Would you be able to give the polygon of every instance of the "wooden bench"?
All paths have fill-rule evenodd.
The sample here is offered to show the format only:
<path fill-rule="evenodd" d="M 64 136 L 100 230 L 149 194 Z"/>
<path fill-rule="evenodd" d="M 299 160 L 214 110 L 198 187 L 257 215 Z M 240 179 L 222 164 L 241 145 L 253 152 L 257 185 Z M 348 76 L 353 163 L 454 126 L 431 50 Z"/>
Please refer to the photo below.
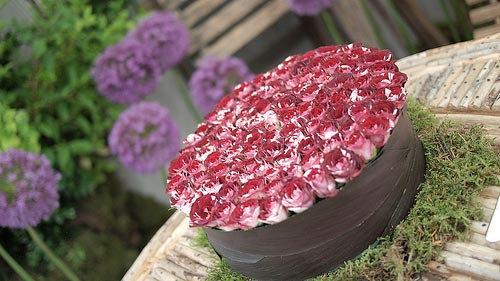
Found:
<path fill-rule="evenodd" d="M 482 123 L 489 136 L 496 139 L 497 148 L 500 152 L 500 33 L 490 37 L 439 48 L 413 55 L 398 61 L 398 65 L 402 71 L 408 74 L 407 89 L 409 93 L 427 104 L 439 117 L 455 119 L 467 123 Z M 190 243 L 197 230 L 189 228 L 187 219 L 181 212 L 176 212 L 155 235 L 141 253 L 124 277 L 125 281 L 147 280 L 151 281 L 176 280 L 202 280 L 219 257 L 205 249 L 195 247 Z M 472 232 L 468 241 L 447 243 L 441 258 L 429 264 L 430 274 L 423 275 L 422 280 L 439 280 L 443 279 L 464 280 L 500 280 L 500 243 L 490 243 L 486 241 L 485 234 L 500 192 L 500 186 L 490 186 L 483 191 L 479 199 L 483 207 L 484 219 L 472 222 Z"/>
<path fill-rule="evenodd" d="M 494 34 L 500 32 L 500 2 L 497 0 L 466 0 L 466 2 L 470 7 L 469 16 L 471 23 L 474 27 L 473 34 L 474 38 L 480 38 Z"/>
<path fill-rule="evenodd" d="M 289 11 L 288 7 L 284 0 L 235 0 L 231 1 L 221 0 L 212 0 L 208 1 L 204 0 L 191 1 L 185 0 L 149 0 L 154 2 L 152 6 L 156 8 L 170 10 L 176 12 L 181 20 L 185 23 L 190 31 L 190 36 L 191 46 L 188 57 L 190 59 L 194 59 L 208 55 L 225 56 L 232 55 L 242 48 L 274 24 Z"/>

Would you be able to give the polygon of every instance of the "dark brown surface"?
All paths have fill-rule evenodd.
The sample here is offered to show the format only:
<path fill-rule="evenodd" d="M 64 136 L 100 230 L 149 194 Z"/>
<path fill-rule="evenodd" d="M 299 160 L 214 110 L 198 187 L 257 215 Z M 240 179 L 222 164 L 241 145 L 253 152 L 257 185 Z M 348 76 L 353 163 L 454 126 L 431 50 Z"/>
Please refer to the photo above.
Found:
<path fill-rule="evenodd" d="M 417 188 L 423 180 L 425 169 L 424 152 L 406 115 L 402 115 L 389 140 L 376 159 L 370 162 L 359 176 L 345 186 L 338 196 L 320 201 L 309 209 L 278 224 L 265 226 L 245 231 L 226 232 L 214 229 L 204 229 L 215 250 L 226 259 L 234 270 L 254 279 L 263 280 L 303 280 L 332 270 L 358 255 L 380 236 L 387 233 L 405 217 L 413 203 Z"/>

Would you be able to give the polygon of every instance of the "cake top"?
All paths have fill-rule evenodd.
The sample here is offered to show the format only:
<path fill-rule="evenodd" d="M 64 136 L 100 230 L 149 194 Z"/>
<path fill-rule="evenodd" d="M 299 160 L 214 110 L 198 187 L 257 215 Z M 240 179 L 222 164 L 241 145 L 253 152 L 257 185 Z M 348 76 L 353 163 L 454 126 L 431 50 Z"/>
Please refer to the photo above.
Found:
<path fill-rule="evenodd" d="M 289 57 L 275 68 L 237 86 L 232 93 L 224 97 L 193 133 L 184 141 L 185 147 L 170 164 L 167 189 L 172 205 L 190 216 L 190 226 L 217 227 L 224 230 L 249 229 L 263 223 L 270 224 L 278 223 L 292 214 L 301 212 L 312 206 L 318 199 L 337 195 L 344 184 L 358 175 L 366 164 L 386 142 L 397 121 L 406 100 L 405 83 L 408 77 L 399 71 L 389 51 L 363 47 L 360 43 L 341 46 L 325 46 L 302 54 Z"/>

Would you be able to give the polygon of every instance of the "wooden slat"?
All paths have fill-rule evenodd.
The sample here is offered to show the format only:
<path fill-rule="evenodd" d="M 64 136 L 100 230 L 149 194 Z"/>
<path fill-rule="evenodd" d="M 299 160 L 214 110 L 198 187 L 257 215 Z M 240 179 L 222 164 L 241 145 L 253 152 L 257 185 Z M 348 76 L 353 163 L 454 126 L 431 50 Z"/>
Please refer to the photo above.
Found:
<path fill-rule="evenodd" d="M 180 17 L 186 25 L 190 28 L 203 18 L 212 12 L 222 4 L 226 1 L 224 0 L 212 0 L 208 1 L 196 1 L 187 7 L 181 13 Z"/>
<path fill-rule="evenodd" d="M 481 3 L 487 2 L 489 0 L 465 0 L 466 4 L 469 5 L 475 5 Z"/>
<path fill-rule="evenodd" d="M 455 269 L 455 271 L 461 273 L 484 280 L 498 280 L 500 273 L 500 266 L 495 264 L 488 263 L 474 258 L 464 256 L 444 250 L 441 252 L 444 262 L 448 267 Z"/>
<path fill-rule="evenodd" d="M 222 38 L 207 48 L 202 51 L 202 55 L 226 55 L 235 53 L 259 34 L 269 27 L 274 23 L 288 11 L 288 8 L 284 0 L 272 0 L 266 2 L 265 6 L 230 31 Z M 244 34 L 247 36 L 242 36 Z"/>
<path fill-rule="evenodd" d="M 473 109 L 480 109 L 483 105 L 487 104 L 487 99 L 490 92 L 499 92 L 500 90 L 496 88 L 495 82 L 498 78 L 499 74 L 500 61 L 496 60 L 489 61 L 494 63 L 493 64 L 489 63 L 484 67 L 491 69 L 487 69 L 488 73 L 485 77 L 482 78 L 482 82 L 475 92 L 475 97 L 470 106 Z M 491 107 L 487 108 L 491 110 Z"/>
<path fill-rule="evenodd" d="M 190 54 L 196 53 L 200 49 L 207 45 L 214 39 L 231 28 L 232 26 L 262 3 L 265 1 L 263 0 L 254 0 L 250 1 L 242 0 L 236 0 L 231 2 L 202 24 L 191 31 L 191 45 Z M 248 37 L 247 33 L 244 37 Z"/>
<path fill-rule="evenodd" d="M 500 17 L 500 2 L 495 2 L 497 3 L 492 3 L 489 5 L 484 6 L 474 9 L 469 12 L 469 16 L 472 24 L 474 25 L 478 25 L 490 21 L 494 20 L 498 17 Z"/>
<path fill-rule="evenodd" d="M 480 38 L 495 34 L 500 32 L 500 24 L 493 24 L 495 25 L 484 26 L 486 27 L 475 28 L 473 31 L 473 37 L 476 38 Z"/>
<path fill-rule="evenodd" d="M 485 262 L 499 266 L 500 264 L 500 252 L 494 249 L 484 246 L 468 242 L 458 242 L 457 241 L 448 243 L 445 247 L 445 250 L 456 254 L 465 257 L 471 258 Z M 500 267 L 497 268 L 500 270 Z"/>

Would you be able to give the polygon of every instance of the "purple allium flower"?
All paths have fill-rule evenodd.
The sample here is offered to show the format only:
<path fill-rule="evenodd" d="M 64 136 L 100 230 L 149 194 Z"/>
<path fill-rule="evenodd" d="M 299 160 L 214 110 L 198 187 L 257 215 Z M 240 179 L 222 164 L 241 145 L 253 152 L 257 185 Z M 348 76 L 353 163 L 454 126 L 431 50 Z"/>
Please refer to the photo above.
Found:
<path fill-rule="evenodd" d="M 253 79 L 254 75 L 246 65 L 243 60 L 233 57 L 220 58 L 210 57 L 206 57 L 197 62 L 197 68 L 190 78 L 189 85 L 191 95 L 194 103 L 203 114 L 206 114 L 213 110 L 215 106 L 221 99 L 225 95 L 231 92 L 237 84 Z"/>
<path fill-rule="evenodd" d="M 60 174 L 52 169 L 48 159 L 44 156 L 33 153 L 15 149 L 11 149 L 0 154 L 0 226 L 14 228 L 25 228 L 39 224 L 41 220 L 47 220 L 55 209 L 59 206 L 58 185 L 61 178 Z"/>
<path fill-rule="evenodd" d="M 136 39 L 143 44 L 149 46 L 152 50 L 154 56 L 158 62 L 163 72 L 178 64 L 183 58 L 189 50 L 189 34 L 187 29 L 183 23 L 175 17 L 173 13 L 164 11 L 166 12 L 153 12 L 152 15 L 141 20 L 135 29 L 131 32 L 130 36 Z"/>
<path fill-rule="evenodd" d="M 287 0 L 287 3 L 290 9 L 295 13 L 302 16 L 313 16 L 319 14 L 322 10 L 331 6 L 332 6 L 333 0 Z"/>
<path fill-rule="evenodd" d="M 119 159 L 126 167 L 141 173 L 152 173 L 157 171 L 166 165 L 176 154 L 180 147 L 180 132 L 177 125 L 170 115 L 167 109 L 163 107 L 157 102 L 142 102 L 129 107 L 126 111 L 122 112 L 112 129 L 108 139 L 111 152 L 117 155 Z"/>
<path fill-rule="evenodd" d="M 147 46 L 131 38 L 127 38 L 117 44 L 106 49 L 97 59 L 92 72 L 93 77 L 97 85 L 98 91 L 112 101 L 121 104 L 131 104 L 140 101 L 154 90 L 158 83 L 161 75 L 159 66 L 153 56 L 151 49 Z"/>

